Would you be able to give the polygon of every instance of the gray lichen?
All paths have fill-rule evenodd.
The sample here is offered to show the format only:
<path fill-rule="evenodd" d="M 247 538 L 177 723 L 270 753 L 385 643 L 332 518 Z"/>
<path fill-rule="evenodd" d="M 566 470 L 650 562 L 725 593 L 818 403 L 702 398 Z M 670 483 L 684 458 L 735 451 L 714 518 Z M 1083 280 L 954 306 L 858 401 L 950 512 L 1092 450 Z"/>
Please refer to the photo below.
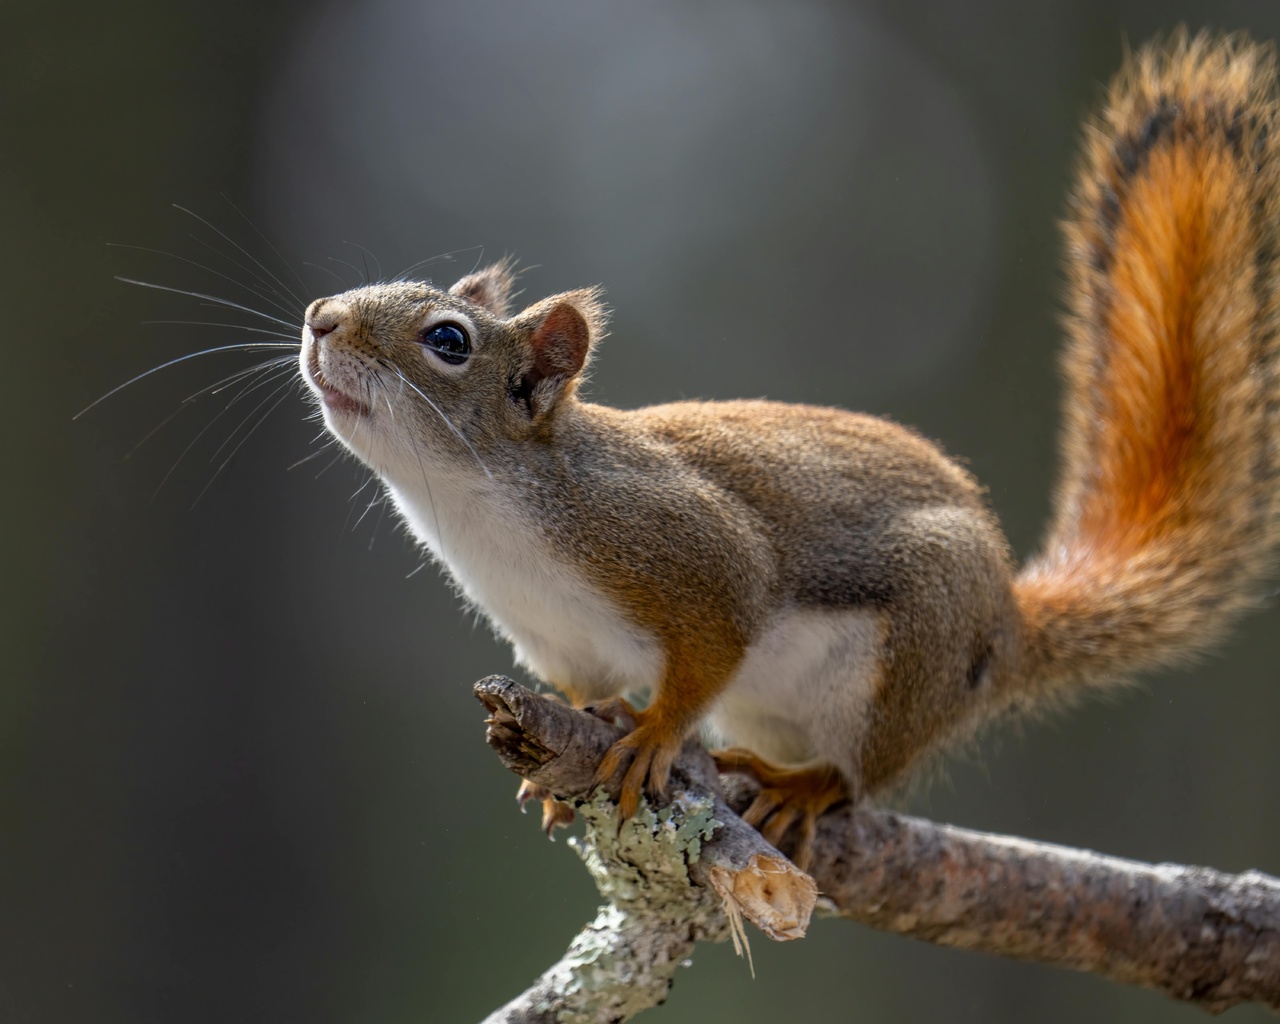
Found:
<path fill-rule="evenodd" d="M 687 962 L 696 940 L 722 940 L 728 937 L 728 924 L 719 898 L 709 889 L 689 884 L 688 866 L 700 856 L 701 845 L 720 824 L 714 817 L 712 800 L 684 795 L 655 812 L 646 804 L 620 828 L 613 805 L 600 794 L 577 809 L 587 825 L 584 837 L 569 842 L 581 857 L 605 901 L 594 920 L 573 940 L 568 951 L 544 980 L 551 983 L 543 989 L 555 994 L 539 1004 L 536 1010 L 566 1024 L 594 1024 L 628 1018 L 665 1000 L 676 968 Z"/>

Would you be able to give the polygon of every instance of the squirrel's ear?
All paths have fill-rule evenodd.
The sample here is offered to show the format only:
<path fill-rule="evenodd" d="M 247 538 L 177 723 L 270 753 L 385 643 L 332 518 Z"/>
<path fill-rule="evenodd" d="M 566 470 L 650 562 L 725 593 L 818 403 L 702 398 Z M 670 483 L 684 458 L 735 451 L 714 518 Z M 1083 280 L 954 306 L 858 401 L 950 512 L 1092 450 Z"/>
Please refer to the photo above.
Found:
<path fill-rule="evenodd" d="M 589 288 L 554 295 L 533 305 L 511 320 L 530 351 L 531 363 L 514 393 L 524 400 L 531 415 L 537 415 L 549 408 L 574 389 L 594 345 L 605 333 L 607 314 L 598 288 Z"/>
<path fill-rule="evenodd" d="M 506 257 L 500 261 L 470 274 L 456 282 L 449 290 L 450 294 L 466 299 L 499 318 L 506 318 L 517 276 L 514 257 Z"/>

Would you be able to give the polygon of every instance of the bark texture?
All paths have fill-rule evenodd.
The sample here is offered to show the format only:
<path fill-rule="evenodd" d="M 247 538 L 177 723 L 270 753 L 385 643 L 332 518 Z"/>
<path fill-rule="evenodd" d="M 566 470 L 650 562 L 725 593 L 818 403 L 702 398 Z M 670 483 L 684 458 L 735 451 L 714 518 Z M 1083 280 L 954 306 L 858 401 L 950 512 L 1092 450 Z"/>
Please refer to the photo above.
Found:
<path fill-rule="evenodd" d="M 489 1018 L 487 1023 L 623 1021 L 664 998 L 674 972 L 698 940 L 745 942 L 740 919 L 750 921 L 775 940 L 801 937 L 820 889 L 823 910 L 885 930 L 945 945 L 1068 967 L 1159 990 L 1215 1014 L 1241 1002 L 1258 1002 L 1280 1013 L 1280 880 L 1257 872 L 1231 875 L 1205 868 L 1146 864 L 1048 844 L 945 826 L 871 808 L 836 807 L 819 824 L 809 879 L 737 816 L 754 794 L 747 779 L 725 779 L 727 797 L 704 750 L 691 742 L 677 761 L 669 808 L 645 807 L 619 831 L 607 793 L 587 798 L 596 765 L 621 730 L 495 675 L 476 684 L 476 694 L 490 711 L 488 741 L 508 768 L 578 806 L 587 823 L 586 836 L 574 842 L 608 903 L 556 964 L 526 992 Z"/>
<path fill-rule="evenodd" d="M 770 937 L 781 940 L 803 936 L 818 896 L 815 883 L 741 820 L 720 795 L 714 765 L 697 743 L 688 744 L 672 774 L 670 805 L 656 809 L 645 803 L 632 819 L 620 825 L 607 792 L 587 798 L 597 763 L 621 732 L 617 727 L 536 694 L 505 678 L 492 676 L 476 685 L 476 693 L 489 711 L 487 738 L 507 767 L 575 804 L 587 827 L 584 836 L 569 843 L 580 854 L 606 902 L 596 917 L 573 941 L 568 952 L 525 992 L 488 1018 L 486 1024 L 570 1024 L 623 1021 L 664 1000 L 677 967 L 686 962 L 697 940 L 731 940 L 750 956 L 742 920 L 749 920 Z"/>
<path fill-rule="evenodd" d="M 1087 971 L 1118 981 L 1153 988 L 1216 1014 L 1240 1002 L 1256 1001 L 1280 1012 L 1280 880 L 1255 871 L 1233 875 L 1201 867 L 1143 863 L 1061 846 L 967 830 L 870 809 L 844 810 L 823 818 L 813 870 L 821 890 L 840 914 L 876 928 L 937 943 Z"/>

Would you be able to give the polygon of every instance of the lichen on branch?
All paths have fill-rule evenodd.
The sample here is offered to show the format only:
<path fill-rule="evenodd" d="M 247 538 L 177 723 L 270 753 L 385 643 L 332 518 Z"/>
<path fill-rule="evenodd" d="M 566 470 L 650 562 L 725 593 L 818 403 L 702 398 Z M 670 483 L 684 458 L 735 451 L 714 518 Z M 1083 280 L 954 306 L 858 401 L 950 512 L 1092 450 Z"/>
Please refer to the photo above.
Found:
<path fill-rule="evenodd" d="M 674 974 L 698 941 L 740 940 L 741 918 L 776 940 L 803 937 L 820 889 L 824 910 L 880 929 L 940 944 L 1077 969 L 1157 990 L 1215 1013 L 1242 1002 L 1258 1002 L 1280 1013 L 1280 880 L 1255 871 L 1233 876 L 1206 868 L 1145 864 L 1065 847 L 955 828 L 863 806 L 835 808 L 820 819 L 809 876 L 795 867 L 736 814 L 754 797 L 754 785 L 741 778 L 726 779 L 727 797 L 709 756 L 695 741 L 686 745 L 672 772 L 672 804 L 660 809 L 646 805 L 620 828 L 607 791 L 590 796 L 596 765 L 620 733 L 616 727 L 495 675 L 476 684 L 476 694 L 489 711 L 487 740 L 508 768 L 577 806 L 586 823 L 585 836 L 573 841 L 607 903 L 560 960 L 527 991 L 487 1019 L 487 1024 L 624 1021 L 664 999 Z"/>

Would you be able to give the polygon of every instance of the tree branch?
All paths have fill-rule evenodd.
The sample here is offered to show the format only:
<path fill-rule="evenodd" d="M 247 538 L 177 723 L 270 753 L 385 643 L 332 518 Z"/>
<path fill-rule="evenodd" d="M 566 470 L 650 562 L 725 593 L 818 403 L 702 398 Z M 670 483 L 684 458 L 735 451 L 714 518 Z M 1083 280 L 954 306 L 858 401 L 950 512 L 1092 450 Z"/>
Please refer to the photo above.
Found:
<path fill-rule="evenodd" d="M 820 821 L 811 866 L 828 911 L 884 930 L 941 944 L 1088 971 L 1118 981 L 1153 988 L 1214 1013 L 1253 1000 L 1280 1012 L 1280 881 L 1255 871 L 1233 876 L 1205 868 L 1145 864 L 1049 844 L 964 830 L 869 808 L 835 808 Z M 504 677 L 489 677 L 474 688 L 490 712 L 488 740 L 508 768 L 579 806 L 588 826 L 583 840 L 574 842 L 608 903 L 558 962 L 532 988 L 489 1018 L 487 1024 L 625 1020 L 664 999 L 673 974 L 698 939 L 742 942 L 740 917 L 750 921 L 777 940 L 803 936 L 815 900 L 814 884 L 737 816 L 754 792 L 747 779 L 727 779 L 729 798 L 721 793 L 711 760 L 698 744 L 687 744 L 673 771 L 672 806 L 655 811 L 647 806 L 620 829 L 604 793 L 587 800 L 596 764 L 621 732 L 611 724 L 538 695 Z"/>

